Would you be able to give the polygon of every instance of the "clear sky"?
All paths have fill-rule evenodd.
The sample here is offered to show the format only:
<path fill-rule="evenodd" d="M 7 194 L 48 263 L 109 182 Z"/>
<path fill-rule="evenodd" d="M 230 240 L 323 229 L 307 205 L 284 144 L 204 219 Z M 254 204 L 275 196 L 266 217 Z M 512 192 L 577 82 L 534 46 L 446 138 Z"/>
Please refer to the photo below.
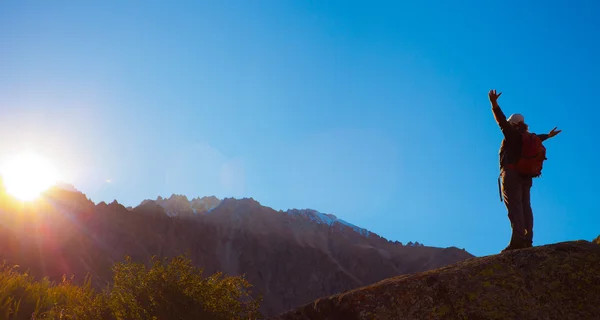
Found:
<path fill-rule="evenodd" d="M 498 192 L 498 150 L 502 135 L 492 116 L 487 94 L 492 87 L 504 93 L 498 100 L 505 113 L 522 112 L 533 132 L 546 133 L 556 126 L 564 132 L 547 142 L 548 156 L 543 177 L 534 181 L 533 194 L 535 245 L 578 239 L 590 240 L 600 234 L 600 216 L 597 209 L 599 145 L 594 130 L 598 118 L 600 2 L 596 1 L 557 2 L 537 1 L 386 1 L 101 1 L 96 3 L 77 1 L 0 1 L 0 159 L 28 147 L 53 160 L 65 178 L 96 202 L 117 200 L 126 205 L 136 205 L 144 199 L 176 193 L 194 196 L 251 197 L 274 209 L 311 208 L 334 215 L 393 240 L 436 246 L 458 246 L 478 255 L 497 253 L 507 245 L 510 235 L 508 218 Z"/>

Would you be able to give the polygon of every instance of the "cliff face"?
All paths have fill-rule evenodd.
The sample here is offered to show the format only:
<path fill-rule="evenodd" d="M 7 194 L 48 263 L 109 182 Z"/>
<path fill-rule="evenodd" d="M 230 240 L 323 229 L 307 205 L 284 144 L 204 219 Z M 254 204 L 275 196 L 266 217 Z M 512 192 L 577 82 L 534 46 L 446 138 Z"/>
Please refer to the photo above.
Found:
<path fill-rule="evenodd" d="M 205 276 L 220 271 L 230 275 L 243 274 L 254 287 L 253 291 L 264 296 L 261 312 L 267 316 L 274 315 L 322 297 L 367 285 L 395 275 L 432 269 L 472 257 L 468 252 L 455 248 L 438 248 L 422 246 L 405 246 L 387 240 L 363 229 L 312 210 L 276 211 L 250 199 L 234 199 L 198 198 L 189 200 L 183 196 L 173 196 L 167 199 L 148 200 L 134 208 L 126 208 L 117 202 L 95 204 L 80 193 L 67 190 L 51 190 L 42 201 L 26 206 L 0 201 L 0 258 L 29 270 L 33 275 L 46 276 L 58 281 L 63 274 L 74 274 L 79 281 L 88 273 L 93 276 L 93 283 L 99 287 L 111 282 L 111 264 L 129 255 L 137 262 L 147 262 L 151 256 L 168 257 L 188 253 L 194 264 L 203 268 Z"/>
<path fill-rule="evenodd" d="M 585 241 L 573 241 L 525 249 L 479 258 L 473 258 L 434 270 L 409 275 L 393 277 L 372 285 L 322 299 L 272 318 L 273 320 L 322 319 L 478 319 L 600 319 L 600 245 Z"/>

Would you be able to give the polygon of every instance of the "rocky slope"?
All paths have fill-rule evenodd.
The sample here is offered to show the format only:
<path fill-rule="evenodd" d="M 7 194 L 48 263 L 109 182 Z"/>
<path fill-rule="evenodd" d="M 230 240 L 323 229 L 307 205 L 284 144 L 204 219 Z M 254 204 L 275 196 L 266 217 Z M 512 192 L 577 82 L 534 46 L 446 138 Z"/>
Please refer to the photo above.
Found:
<path fill-rule="evenodd" d="M 32 274 L 58 279 L 64 274 L 74 274 L 79 281 L 88 273 L 92 275 L 94 284 L 101 287 L 111 281 L 110 265 L 128 255 L 136 261 L 147 262 L 150 256 L 167 257 L 187 253 L 195 264 L 203 268 L 206 274 L 222 271 L 231 275 L 245 274 L 257 294 L 262 294 L 264 298 L 261 312 L 267 316 L 274 315 L 325 296 L 367 285 L 392 276 L 436 268 L 472 257 L 468 252 L 455 248 L 436 248 L 419 245 L 408 246 L 390 241 L 329 215 L 325 215 L 312 210 L 275 211 L 251 199 L 226 199 L 222 201 L 213 197 L 189 199 L 177 195 L 145 201 L 135 208 L 126 208 L 117 202 L 93 204 L 84 194 L 68 188 L 54 188 L 35 204 L 23 205 L 0 193 L 0 258 L 29 270 Z"/>
<path fill-rule="evenodd" d="M 530 319 L 600 319 L 600 245 L 585 241 L 573 241 L 513 251 L 497 255 L 470 259 L 435 270 L 390 278 L 372 285 L 322 299 L 272 318 L 273 320 L 322 319 L 342 319 L 346 320 L 361 319 Z"/>

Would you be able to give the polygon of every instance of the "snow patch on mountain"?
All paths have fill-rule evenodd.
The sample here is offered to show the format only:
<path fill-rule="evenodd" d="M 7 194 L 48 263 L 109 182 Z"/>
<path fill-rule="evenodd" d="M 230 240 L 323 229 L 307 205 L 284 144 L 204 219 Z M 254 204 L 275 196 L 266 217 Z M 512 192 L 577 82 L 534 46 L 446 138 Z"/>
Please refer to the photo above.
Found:
<path fill-rule="evenodd" d="M 325 224 L 330 226 L 334 226 L 335 224 L 339 224 L 343 225 L 352 229 L 356 232 L 366 237 L 369 237 L 370 233 L 367 229 L 361 228 L 342 219 L 337 218 L 335 215 L 331 214 L 322 213 L 315 210 L 309 209 L 291 209 L 286 212 L 291 215 L 297 215 L 302 216 L 316 222 L 320 224 Z"/>

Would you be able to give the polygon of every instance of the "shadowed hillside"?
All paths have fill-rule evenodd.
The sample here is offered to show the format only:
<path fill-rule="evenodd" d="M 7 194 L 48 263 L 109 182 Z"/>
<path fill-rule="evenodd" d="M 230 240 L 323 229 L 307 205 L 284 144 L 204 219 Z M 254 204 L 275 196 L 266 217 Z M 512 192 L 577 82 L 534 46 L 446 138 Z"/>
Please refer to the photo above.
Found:
<path fill-rule="evenodd" d="M 228 275 L 243 275 L 254 287 L 253 292 L 264 297 L 260 311 L 266 316 L 274 315 L 325 296 L 368 285 L 389 277 L 436 268 L 472 257 L 468 252 L 457 248 L 437 248 L 411 244 L 407 245 L 390 241 L 335 217 L 312 210 L 275 211 L 251 199 L 218 199 L 211 197 L 188 199 L 183 195 L 144 201 L 136 208 L 127 208 L 117 202 L 95 204 L 83 194 L 70 188 L 56 188 L 51 190 L 38 202 L 24 205 L 0 194 L 0 258 L 29 270 L 32 275 L 49 277 L 60 281 L 62 274 L 75 275 L 75 281 L 80 283 L 87 273 L 91 275 L 93 285 L 100 288 L 111 281 L 111 266 L 129 255 L 136 262 L 147 262 L 151 256 L 174 257 L 187 252 L 194 265 L 203 268 L 206 275 L 221 271 Z"/>
<path fill-rule="evenodd" d="M 534 319 L 600 319 L 600 245 L 586 241 L 573 241 L 525 249 L 479 258 L 474 258 L 431 271 L 390 278 L 376 284 L 318 300 L 314 302 L 272 318 L 273 320 L 324 319 L 332 320 L 377 319 Z"/>

